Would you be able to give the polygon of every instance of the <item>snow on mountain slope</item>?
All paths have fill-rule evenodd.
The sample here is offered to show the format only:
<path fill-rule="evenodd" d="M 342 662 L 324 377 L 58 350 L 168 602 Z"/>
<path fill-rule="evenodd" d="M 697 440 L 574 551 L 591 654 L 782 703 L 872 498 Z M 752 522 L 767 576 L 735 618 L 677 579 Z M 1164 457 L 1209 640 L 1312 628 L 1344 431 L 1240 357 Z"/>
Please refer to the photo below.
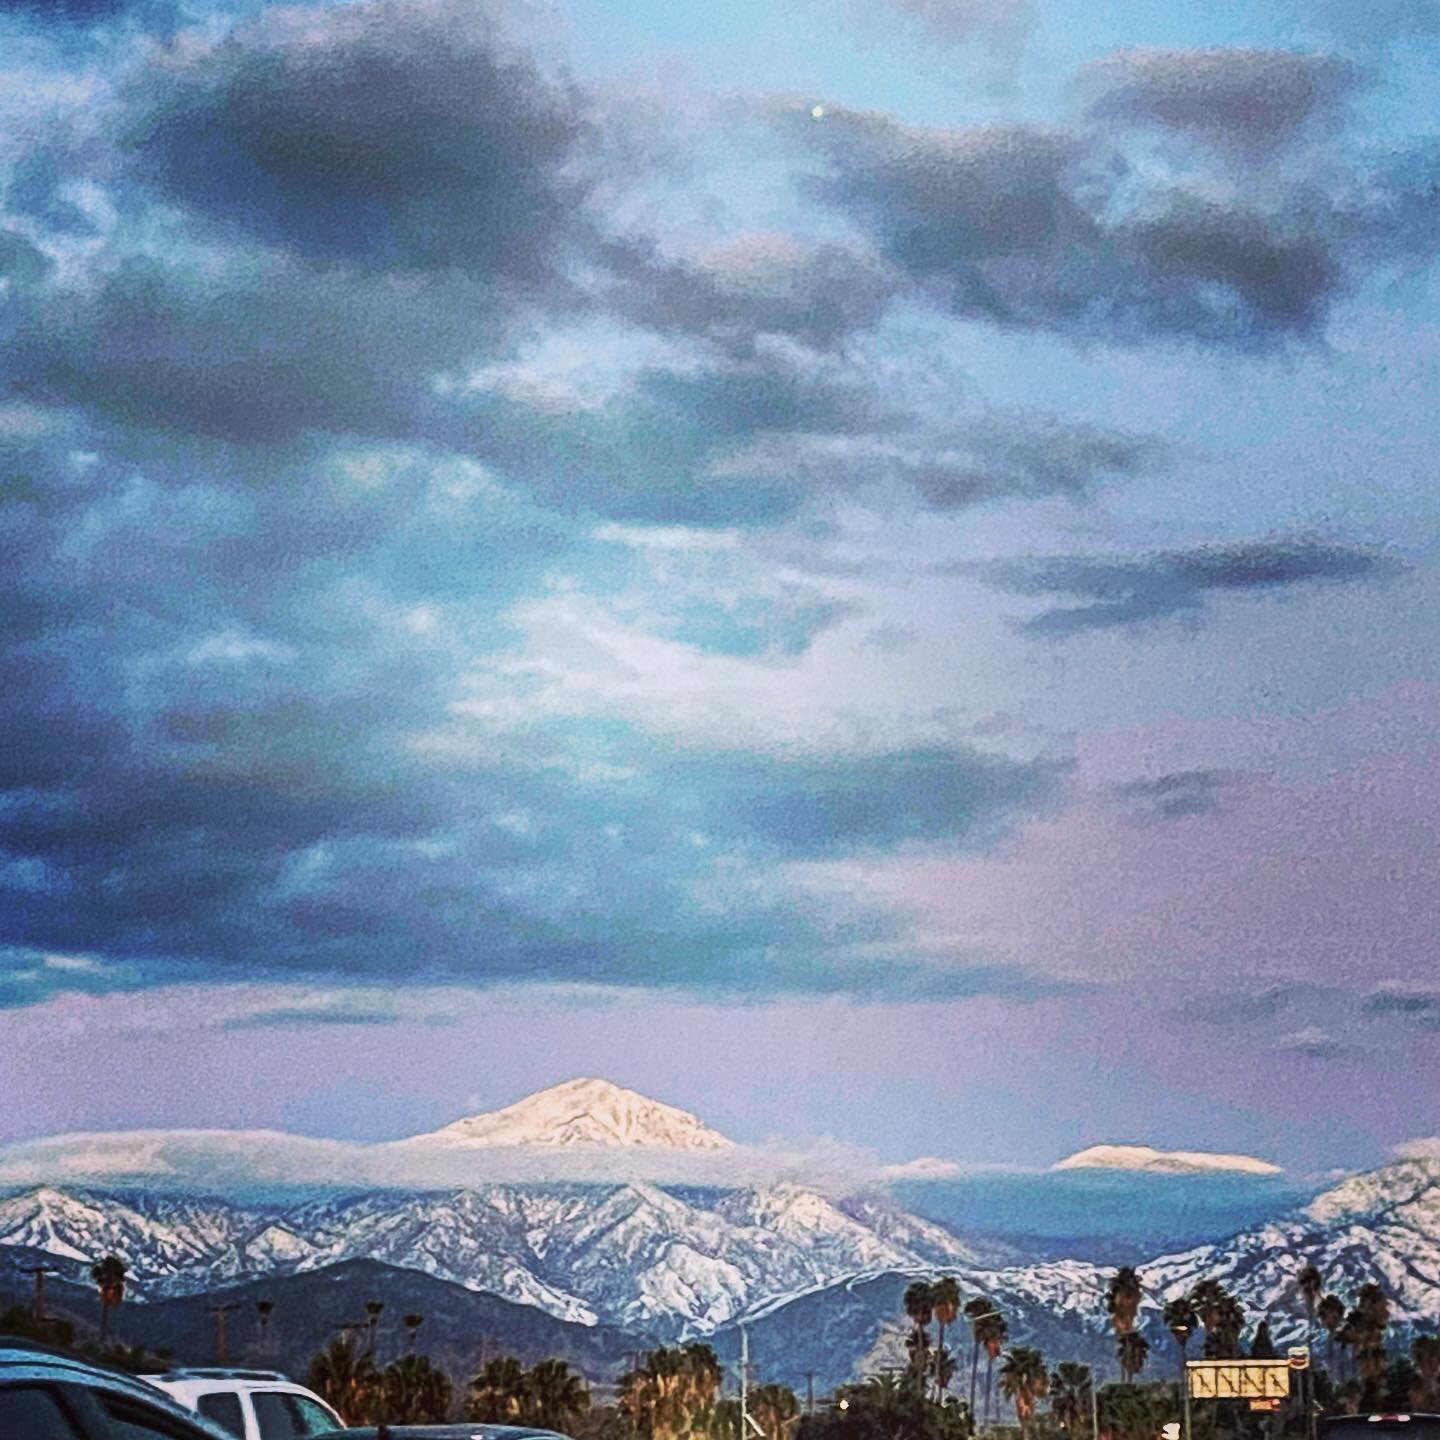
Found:
<path fill-rule="evenodd" d="M 1102 1144 L 1088 1147 L 1057 1162 L 1052 1168 L 1058 1170 L 1097 1168 L 1171 1173 L 1238 1172 L 1259 1175 L 1282 1174 L 1280 1166 L 1258 1158 L 1239 1154 L 1187 1151 L 1167 1151 L 1148 1146 Z"/>
<path fill-rule="evenodd" d="M 587 1145 L 715 1150 L 729 1148 L 733 1142 L 703 1124 L 696 1116 L 601 1079 L 581 1078 L 543 1090 L 499 1110 L 460 1119 L 432 1133 L 397 1143 L 402 1146 L 479 1146 Z"/>

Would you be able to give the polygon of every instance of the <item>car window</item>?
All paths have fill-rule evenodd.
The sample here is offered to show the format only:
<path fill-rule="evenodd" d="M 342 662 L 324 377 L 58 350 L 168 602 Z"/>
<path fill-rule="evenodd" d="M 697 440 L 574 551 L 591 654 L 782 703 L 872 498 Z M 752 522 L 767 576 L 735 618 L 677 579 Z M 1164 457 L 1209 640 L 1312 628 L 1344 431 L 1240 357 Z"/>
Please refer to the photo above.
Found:
<path fill-rule="evenodd" d="M 0 1387 L 0 1436 L 24 1437 L 28 1440 L 79 1440 L 79 1432 L 67 1417 L 54 1393 L 46 1388 L 30 1386 Z"/>
<path fill-rule="evenodd" d="M 301 1440 L 335 1430 L 338 1423 L 317 1404 L 305 1397 L 281 1392 L 256 1391 L 250 1395 L 261 1440 Z"/>
<path fill-rule="evenodd" d="M 85 1397 L 90 1407 L 90 1422 L 87 1428 L 104 1440 L 210 1440 L 206 1432 L 167 1412 L 135 1398 L 99 1390 L 88 1390 Z"/>
<path fill-rule="evenodd" d="M 208 1419 L 239 1440 L 245 1436 L 245 1426 L 243 1410 L 239 1395 L 233 1392 L 211 1392 L 200 1396 L 195 1407 L 199 1414 Z"/>

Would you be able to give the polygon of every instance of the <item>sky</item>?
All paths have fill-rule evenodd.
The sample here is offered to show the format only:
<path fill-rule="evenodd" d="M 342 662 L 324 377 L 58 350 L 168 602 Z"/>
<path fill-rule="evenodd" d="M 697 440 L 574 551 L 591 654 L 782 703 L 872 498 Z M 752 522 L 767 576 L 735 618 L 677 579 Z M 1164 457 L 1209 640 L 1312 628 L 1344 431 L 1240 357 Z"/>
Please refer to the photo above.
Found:
<path fill-rule="evenodd" d="M 1102 1140 L 1258 1153 L 1300 1174 L 1370 1164 L 1439 1129 L 1440 491 L 1437 0 L 1208 0 L 766 0 L 509 1 L 0 0 L 0 1089 L 0 1142 L 108 1128 L 245 1127 L 365 1142 L 404 1136 L 576 1075 L 600 1075 L 690 1109 L 742 1143 L 854 1146 L 880 1159 L 1038 1166 Z"/>

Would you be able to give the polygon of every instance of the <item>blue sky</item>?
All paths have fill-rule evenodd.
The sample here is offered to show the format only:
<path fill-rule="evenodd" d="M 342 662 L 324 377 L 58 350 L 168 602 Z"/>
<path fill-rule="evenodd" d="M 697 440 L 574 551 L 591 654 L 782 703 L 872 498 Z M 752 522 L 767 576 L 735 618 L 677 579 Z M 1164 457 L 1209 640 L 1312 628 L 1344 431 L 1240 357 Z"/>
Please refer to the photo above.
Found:
<path fill-rule="evenodd" d="M 1427 1075 L 1440 1037 L 1436 933 L 1440 582 L 1437 557 L 1435 4 L 1369 6 L 1364 27 L 1332 0 L 1091 8 L 1063 0 L 814 0 L 726 7 L 371 0 L 302 5 L 0 2 L 0 1045 L 28 1079 L 0 1139 L 110 1125 L 268 1125 L 380 1139 L 580 1073 L 599 1073 L 696 1109 L 742 1139 L 828 1136 L 899 1161 L 921 1149 L 963 1161 L 1036 1163 L 1106 1138 L 1258 1152 L 1305 1171 L 1372 1161 L 1437 1127 Z"/>

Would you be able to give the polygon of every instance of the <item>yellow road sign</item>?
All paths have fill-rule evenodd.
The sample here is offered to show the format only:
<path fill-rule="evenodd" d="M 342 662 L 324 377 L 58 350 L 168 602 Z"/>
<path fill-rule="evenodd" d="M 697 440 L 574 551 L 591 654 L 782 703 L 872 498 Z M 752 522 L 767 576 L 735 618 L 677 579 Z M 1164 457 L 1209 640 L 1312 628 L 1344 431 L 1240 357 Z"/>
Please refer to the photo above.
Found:
<path fill-rule="evenodd" d="M 1292 1370 L 1288 1360 L 1235 1359 L 1231 1360 L 1197 1360 L 1186 1363 L 1190 1396 L 1199 1399 L 1240 1399 L 1251 1400 L 1283 1398 L 1289 1395 Z"/>

